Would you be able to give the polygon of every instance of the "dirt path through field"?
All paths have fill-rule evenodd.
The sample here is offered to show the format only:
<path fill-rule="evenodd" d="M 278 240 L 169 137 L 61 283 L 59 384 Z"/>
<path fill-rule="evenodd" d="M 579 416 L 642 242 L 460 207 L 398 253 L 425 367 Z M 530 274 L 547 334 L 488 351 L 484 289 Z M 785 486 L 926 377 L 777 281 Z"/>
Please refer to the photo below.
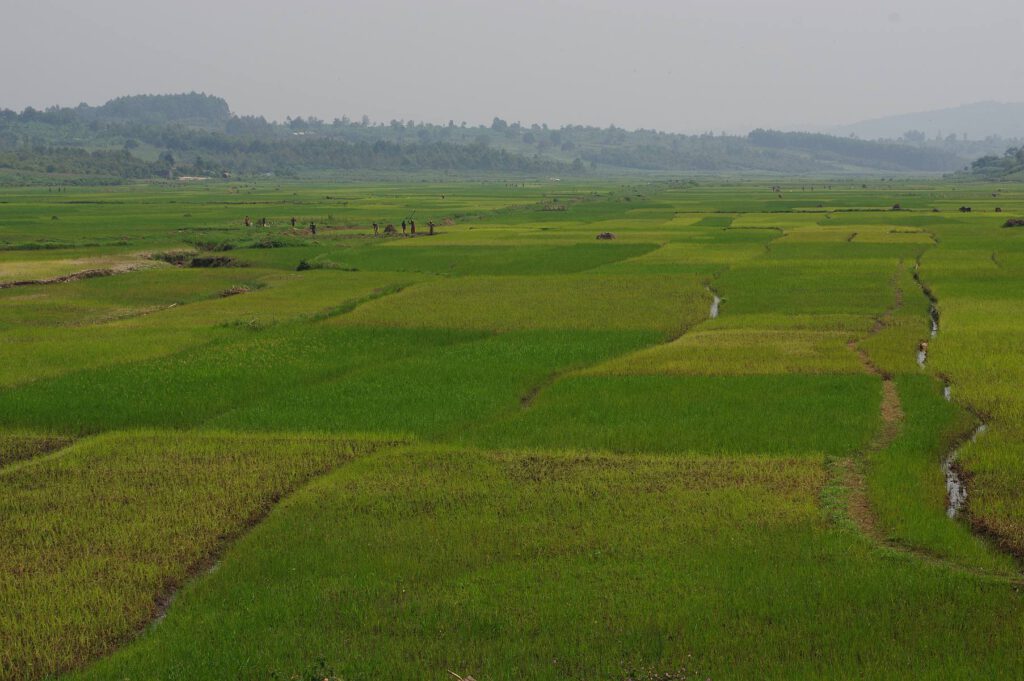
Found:
<path fill-rule="evenodd" d="M 899 435 L 904 421 L 904 415 L 895 382 L 875 365 L 866 353 L 851 342 L 849 347 L 858 354 L 867 371 L 882 378 L 881 427 L 863 453 L 831 462 L 831 476 L 834 484 L 844 492 L 845 496 L 842 512 L 858 531 L 878 547 L 904 555 L 910 558 L 983 579 L 1016 585 L 1024 585 L 1024 577 L 996 575 L 966 566 L 933 553 L 889 537 L 879 523 L 872 509 L 868 495 L 865 468 L 869 457 L 888 448 Z"/>
<path fill-rule="evenodd" d="M 110 276 L 127 273 L 154 266 L 146 263 L 129 263 L 131 264 L 115 265 L 108 268 L 90 269 L 51 278 L 15 281 L 0 283 L 0 289 L 4 289 L 27 286 L 66 283 L 93 278 Z"/>
<path fill-rule="evenodd" d="M 879 526 L 870 506 L 868 497 L 865 470 L 867 458 L 888 448 L 898 436 L 904 420 L 904 414 L 896 386 L 894 381 L 874 363 L 866 352 L 858 347 L 855 341 L 850 341 L 848 347 L 857 354 L 866 372 L 882 378 L 881 426 L 864 452 L 857 457 L 848 457 L 842 460 L 838 467 L 842 475 L 843 484 L 848 491 L 848 511 L 850 518 L 862 533 L 877 543 L 890 544 Z"/>
<path fill-rule="evenodd" d="M 865 450 L 857 455 L 830 462 L 832 483 L 846 494 L 842 512 L 861 534 L 880 547 L 923 561 L 959 572 L 990 580 L 1024 586 L 1024 577 L 994 575 L 972 568 L 887 536 L 872 510 L 867 490 L 866 468 L 869 457 L 887 449 L 899 435 L 905 418 L 896 384 L 891 375 L 880 368 L 860 346 L 852 339 L 847 346 L 857 355 L 866 372 L 882 379 L 881 426 Z M 983 422 L 971 435 L 960 440 L 943 461 L 943 470 L 946 480 L 948 501 L 947 515 L 954 519 L 965 505 L 967 490 L 956 461 L 957 452 L 965 441 L 971 441 L 988 428 Z M 903 292 L 897 287 L 894 306 L 881 315 L 868 334 L 869 338 L 887 327 L 893 313 L 902 306 Z M 933 336 L 938 333 L 937 299 L 920 280 L 915 265 L 914 278 L 930 302 L 929 314 Z M 943 392 L 948 396 L 949 387 L 947 383 Z"/>

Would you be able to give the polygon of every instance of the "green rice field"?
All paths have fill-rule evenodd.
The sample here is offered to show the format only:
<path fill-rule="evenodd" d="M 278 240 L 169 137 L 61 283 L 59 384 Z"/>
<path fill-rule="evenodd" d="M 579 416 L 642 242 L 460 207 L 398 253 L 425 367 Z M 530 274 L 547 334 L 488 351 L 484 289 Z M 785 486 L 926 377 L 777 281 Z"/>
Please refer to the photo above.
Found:
<path fill-rule="evenodd" d="M 432 680 L 1021 679 L 1024 664 L 1024 228 L 1002 225 L 1024 214 L 1024 187 L 926 180 L 793 180 L 724 179 L 691 181 L 537 180 L 418 182 L 166 182 L 100 188 L 0 188 L 0 680 Z"/>

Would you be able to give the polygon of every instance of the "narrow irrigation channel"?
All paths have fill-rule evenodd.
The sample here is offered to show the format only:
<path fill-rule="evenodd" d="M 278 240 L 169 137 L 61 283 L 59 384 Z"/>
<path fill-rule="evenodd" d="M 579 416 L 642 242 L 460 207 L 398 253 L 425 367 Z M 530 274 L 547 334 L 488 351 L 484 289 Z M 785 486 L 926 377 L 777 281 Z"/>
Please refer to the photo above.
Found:
<path fill-rule="evenodd" d="M 947 499 L 947 516 L 954 520 L 965 506 L 968 494 L 965 482 L 960 472 L 957 462 L 960 446 L 952 449 L 943 462 L 943 470 L 946 479 Z M 988 425 L 982 422 L 975 429 L 968 438 L 967 442 L 973 442 L 987 431 Z"/>
<path fill-rule="evenodd" d="M 882 547 L 912 556 L 917 559 L 980 577 L 992 577 L 991 573 L 960 564 L 956 560 L 943 557 L 928 549 L 915 546 L 890 536 L 879 523 L 868 499 L 867 482 L 863 459 L 887 449 L 899 435 L 905 417 L 894 377 L 875 363 L 867 352 L 858 346 L 858 342 L 852 339 L 847 345 L 859 358 L 867 372 L 880 378 L 882 382 L 881 428 L 859 457 L 849 457 L 826 462 L 833 484 L 846 496 L 836 518 L 853 524 L 863 536 Z M 958 462 L 960 452 L 965 445 L 975 441 L 988 430 L 988 425 L 979 419 L 979 425 L 970 433 L 958 439 L 941 463 L 946 483 L 946 516 L 957 523 L 961 515 L 966 516 L 969 512 L 967 505 L 968 492 L 965 478 Z M 933 333 L 938 334 L 937 302 L 927 293 L 935 311 L 929 311 Z M 943 385 L 943 395 L 947 401 L 952 401 L 952 387 L 947 377 L 939 375 Z M 877 333 L 885 328 L 886 323 L 883 318 L 868 334 Z M 1011 584 L 1024 586 L 1024 581 L 1018 576 L 1006 578 Z"/>
<path fill-rule="evenodd" d="M 938 336 L 939 328 L 939 313 L 934 301 L 929 308 L 929 316 L 931 328 L 930 331 L 930 337 L 933 339 Z M 921 341 L 917 353 L 917 362 L 920 368 L 924 368 L 926 364 L 928 355 L 928 341 Z M 926 292 L 931 299 L 930 293 Z"/>
<path fill-rule="evenodd" d="M 914 280 L 920 288 L 924 296 L 928 299 L 929 305 L 930 337 L 933 339 L 937 337 L 939 332 L 939 327 L 940 315 L 938 307 L 938 300 L 929 287 L 921 280 L 919 270 L 920 266 L 920 262 L 915 264 L 912 275 Z M 924 368 L 927 362 L 928 352 L 928 341 L 922 340 L 919 345 L 916 358 L 919 367 Z"/>
<path fill-rule="evenodd" d="M 957 443 L 942 461 L 942 470 L 945 478 L 947 495 L 946 514 L 949 519 L 956 519 L 963 511 L 967 501 L 968 493 L 966 482 L 958 463 L 959 453 L 964 442 L 973 442 L 988 430 L 988 425 L 982 421 L 965 440 Z M 919 275 L 919 265 L 915 265 L 913 278 L 929 301 L 930 336 L 933 340 L 938 336 L 940 328 L 940 316 L 937 297 L 922 281 Z M 917 351 L 917 363 L 923 369 L 926 365 L 928 353 L 928 341 L 922 340 Z M 944 380 L 943 397 L 948 402 L 952 402 L 952 386 L 948 380 Z"/>

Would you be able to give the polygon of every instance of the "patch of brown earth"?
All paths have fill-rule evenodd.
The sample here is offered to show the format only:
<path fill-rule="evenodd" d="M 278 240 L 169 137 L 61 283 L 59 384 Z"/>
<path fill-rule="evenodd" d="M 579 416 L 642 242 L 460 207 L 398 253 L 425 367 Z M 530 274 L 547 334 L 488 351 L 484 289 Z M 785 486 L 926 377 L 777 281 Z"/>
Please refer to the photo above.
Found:
<path fill-rule="evenodd" d="M 143 268 L 143 264 L 125 264 L 99 269 L 92 269 L 55 277 L 44 279 L 26 280 L 0 283 L 0 289 L 5 289 L 25 286 L 67 283 L 92 278 L 110 276 L 131 272 Z"/>

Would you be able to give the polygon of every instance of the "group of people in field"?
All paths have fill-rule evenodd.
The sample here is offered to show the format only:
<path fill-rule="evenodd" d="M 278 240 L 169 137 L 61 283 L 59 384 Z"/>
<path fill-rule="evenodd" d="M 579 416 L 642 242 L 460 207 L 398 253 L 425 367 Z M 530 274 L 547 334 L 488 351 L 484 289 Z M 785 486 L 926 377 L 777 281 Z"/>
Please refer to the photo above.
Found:
<path fill-rule="evenodd" d="M 416 225 L 415 221 L 410 219 L 409 221 L 403 220 L 401 223 L 402 235 L 416 236 Z M 394 224 L 389 223 L 384 228 L 384 234 L 397 233 Z M 374 221 L 372 224 L 374 236 L 380 236 L 380 224 Z M 434 234 L 435 225 L 432 221 L 428 221 L 429 236 Z"/>
<path fill-rule="evenodd" d="M 252 219 L 248 214 L 244 218 L 243 223 L 245 227 L 250 227 L 254 224 Z M 309 224 L 309 229 L 312 235 L 316 235 L 317 231 L 317 227 L 315 222 L 311 221 Z M 265 228 L 268 226 L 269 222 L 267 218 L 263 217 L 258 222 L 258 226 Z M 297 224 L 297 218 L 293 216 L 290 219 L 291 228 L 295 228 Z"/>
<path fill-rule="evenodd" d="M 400 223 L 403 235 L 416 236 L 416 225 L 415 220 L 404 220 Z M 384 234 L 397 233 L 395 226 L 390 223 L 384 228 Z M 314 237 L 317 233 L 317 225 L 312 220 L 309 224 L 309 231 Z M 379 223 L 373 222 L 372 224 L 374 236 L 379 236 L 381 229 Z M 247 214 L 243 220 L 245 227 L 250 227 L 254 224 L 252 218 Z M 429 235 L 434 235 L 435 223 L 432 221 L 428 221 L 428 225 Z M 264 217 L 258 221 L 259 226 L 264 228 L 268 226 L 268 220 Z M 295 228 L 297 224 L 297 218 L 293 216 L 290 219 L 291 228 Z"/>

